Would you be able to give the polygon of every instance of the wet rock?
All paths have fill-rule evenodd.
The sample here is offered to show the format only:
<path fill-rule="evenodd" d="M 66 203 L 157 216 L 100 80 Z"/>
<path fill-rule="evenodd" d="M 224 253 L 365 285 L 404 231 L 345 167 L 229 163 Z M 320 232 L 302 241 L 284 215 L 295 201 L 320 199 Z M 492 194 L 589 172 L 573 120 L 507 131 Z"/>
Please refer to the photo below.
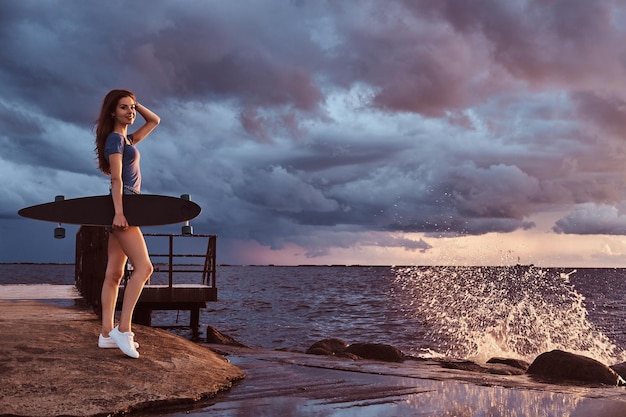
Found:
<path fill-rule="evenodd" d="M 621 378 L 626 379 L 626 362 L 622 362 L 622 363 L 610 366 L 610 368 L 616 372 Z"/>
<path fill-rule="evenodd" d="M 378 360 L 388 362 L 403 362 L 405 359 L 405 355 L 398 349 L 393 346 L 387 344 L 371 343 L 356 343 L 349 345 L 346 349 L 346 351 L 365 359 Z"/>
<path fill-rule="evenodd" d="M 486 364 L 502 364 L 525 371 L 529 368 L 530 364 L 527 362 L 520 359 L 519 359 L 495 357 L 488 360 Z"/>
<path fill-rule="evenodd" d="M 471 361 L 455 360 L 446 360 L 439 362 L 443 368 L 460 370 L 476 372 L 483 372 L 485 369 L 476 363 Z"/>
<path fill-rule="evenodd" d="M 241 347 L 248 347 L 233 338 L 220 332 L 220 331 L 213 327 L 208 325 L 207 330 L 206 343 L 225 345 Z"/>
<path fill-rule="evenodd" d="M 539 355 L 533 362 L 527 370 L 527 374 L 547 380 L 557 382 L 577 381 L 594 384 L 614 385 L 622 385 L 624 381 L 614 370 L 594 359 L 587 357 L 559 350 L 554 350 Z"/>
<path fill-rule="evenodd" d="M 342 351 L 344 352 L 339 352 L 334 356 L 344 358 L 351 359 L 356 361 L 357 360 L 363 359 L 363 358 L 359 356 L 354 354 L 347 351 Z"/>
<path fill-rule="evenodd" d="M 357 343 L 348 345 L 345 341 L 335 338 L 324 339 L 313 344 L 306 352 L 308 354 L 331 356 L 350 358 L 354 360 L 363 359 L 369 359 L 390 362 L 403 362 L 406 358 L 404 354 L 398 349 L 390 345 L 373 343 Z"/>
<path fill-rule="evenodd" d="M 525 369 L 521 369 L 517 367 L 504 363 L 494 363 L 480 364 L 472 361 L 460 360 L 445 360 L 440 363 L 443 368 L 460 370 L 474 372 L 499 375 L 521 375 L 525 373 Z"/>
<path fill-rule="evenodd" d="M 314 343 L 306 352 L 308 354 L 320 355 L 329 356 L 337 356 L 340 354 L 344 353 L 348 345 L 345 341 L 335 338 L 329 338 Z"/>
<path fill-rule="evenodd" d="M 344 341 L 340 339 L 334 338 L 324 339 L 313 344 L 305 353 L 310 354 L 325 356 L 332 356 L 351 359 L 355 360 L 362 359 L 358 356 L 353 354 L 346 351 L 348 344 Z"/>

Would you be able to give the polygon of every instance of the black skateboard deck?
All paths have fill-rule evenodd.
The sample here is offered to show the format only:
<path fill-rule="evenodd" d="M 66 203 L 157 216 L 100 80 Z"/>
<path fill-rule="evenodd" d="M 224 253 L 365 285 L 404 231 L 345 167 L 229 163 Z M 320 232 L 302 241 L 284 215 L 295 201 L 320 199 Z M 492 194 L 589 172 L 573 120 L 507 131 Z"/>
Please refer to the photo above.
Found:
<path fill-rule="evenodd" d="M 71 199 L 66 199 L 58 196 L 56 201 L 24 208 L 18 211 L 19 215 L 28 218 L 59 223 L 74 224 L 89 226 L 111 226 L 114 215 L 114 208 L 111 194 Z M 123 195 L 123 211 L 130 226 L 157 226 L 184 222 L 194 218 L 200 214 L 201 210 L 200 206 L 186 198 L 181 198 L 158 195 L 143 194 L 139 195 Z"/>

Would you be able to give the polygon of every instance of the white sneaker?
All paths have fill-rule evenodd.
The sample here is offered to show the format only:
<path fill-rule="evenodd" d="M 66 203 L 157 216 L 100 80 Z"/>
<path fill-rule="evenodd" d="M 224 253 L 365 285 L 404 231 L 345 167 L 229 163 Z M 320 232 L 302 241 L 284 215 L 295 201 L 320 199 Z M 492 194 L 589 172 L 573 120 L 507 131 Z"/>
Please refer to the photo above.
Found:
<path fill-rule="evenodd" d="M 104 337 L 101 333 L 99 336 L 98 343 L 98 347 L 107 349 L 110 348 L 118 348 L 118 347 L 115 341 L 110 337 Z M 134 341 L 135 349 L 139 349 L 139 343 Z"/>
<path fill-rule="evenodd" d="M 134 343 L 134 332 L 126 332 L 122 333 L 119 330 L 117 325 L 109 334 L 109 335 L 115 342 L 120 349 L 128 356 L 134 358 L 139 358 L 139 354 L 136 349 Z"/>

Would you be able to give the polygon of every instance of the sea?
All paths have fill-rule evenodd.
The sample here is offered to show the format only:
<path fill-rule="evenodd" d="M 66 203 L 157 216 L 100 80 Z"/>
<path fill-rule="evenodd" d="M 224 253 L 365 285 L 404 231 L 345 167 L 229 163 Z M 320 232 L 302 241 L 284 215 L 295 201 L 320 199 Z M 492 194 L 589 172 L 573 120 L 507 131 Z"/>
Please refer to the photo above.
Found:
<path fill-rule="evenodd" d="M 393 345 L 408 355 L 432 359 L 445 358 L 483 362 L 494 356 L 522 359 L 531 362 L 538 354 L 555 349 L 582 354 L 610 365 L 626 362 L 626 307 L 624 281 L 626 269 L 586 268 L 542 268 L 529 265 L 486 267 L 445 266 L 246 266 L 219 265 L 217 269 L 218 301 L 209 303 L 200 316 L 201 339 L 209 325 L 250 347 L 305 352 L 314 342 L 327 338 L 339 338 L 348 343 L 369 342 Z M 624 415 L 626 396 L 623 387 L 600 388 L 544 384 L 522 379 L 507 379 L 506 386 L 520 389 L 508 389 L 479 376 L 476 384 L 462 383 L 468 375 L 446 373 L 446 383 L 440 375 L 419 381 L 419 392 L 404 396 L 369 400 L 306 400 L 277 396 L 247 401 L 248 390 L 263 396 L 253 376 L 249 387 L 245 381 L 217 404 L 186 411 L 150 411 L 151 415 L 163 417 L 202 416 L 241 416 L 389 417 L 393 416 L 540 417 L 615 417 Z M 74 264 L 0 264 L 0 284 L 74 284 Z M 191 340 L 189 313 L 185 311 L 154 311 L 152 323 Z M 153 284 L 167 283 L 166 273 L 156 272 L 151 279 Z M 185 283 L 201 283 L 199 274 L 185 274 Z"/>
<path fill-rule="evenodd" d="M 427 358 L 454 358 L 483 362 L 494 356 L 522 359 L 531 362 L 538 354 L 555 349 L 583 354 L 610 365 L 626 361 L 626 302 L 624 282 L 626 268 L 543 268 L 527 265 L 487 267 L 436 266 L 238 266 L 222 265 L 217 267 L 218 301 L 207 303 L 200 316 L 201 339 L 208 325 L 250 347 L 305 351 L 315 342 L 328 338 L 339 338 L 348 343 L 367 342 L 393 345 L 409 355 Z M 0 264 L 0 284 L 74 284 L 74 268 L 71 264 Z M 152 323 L 187 338 L 192 338 L 188 311 L 154 311 Z M 199 274 L 185 274 L 184 283 L 201 283 Z M 167 283 L 166 275 L 156 272 L 151 283 Z"/>

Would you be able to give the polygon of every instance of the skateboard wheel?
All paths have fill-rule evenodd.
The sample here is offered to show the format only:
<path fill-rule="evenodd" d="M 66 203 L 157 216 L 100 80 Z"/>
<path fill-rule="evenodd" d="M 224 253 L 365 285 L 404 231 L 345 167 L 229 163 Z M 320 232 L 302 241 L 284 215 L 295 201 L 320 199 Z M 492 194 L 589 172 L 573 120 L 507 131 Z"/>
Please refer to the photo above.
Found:
<path fill-rule="evenodd" d="M 182 234 L 186 236 L 192 235 L 193 233 L 193 227 L 189 225 L 184 225 L 182 228 Z"/>
<path fill-rule="evenodd" d="M 190 194 L 182 194 L 180 197 L 181 199 L 190 201 L 191 199 Z"/>
<path fill-rule="evenodd" d="M 62 227 L 58 227 L 54 229 L 54 237 L 57 239 L 61 239 L 65 238 L 65 229 Z"/>
<path fill-rule="evenodd" d="M 57 202 L 59 201 L 63 201 L 65 200 L 65 196 L 63 195 L 57 195 L 56 197 L 55 195 L 55 200 L 53 201 Z"/>

